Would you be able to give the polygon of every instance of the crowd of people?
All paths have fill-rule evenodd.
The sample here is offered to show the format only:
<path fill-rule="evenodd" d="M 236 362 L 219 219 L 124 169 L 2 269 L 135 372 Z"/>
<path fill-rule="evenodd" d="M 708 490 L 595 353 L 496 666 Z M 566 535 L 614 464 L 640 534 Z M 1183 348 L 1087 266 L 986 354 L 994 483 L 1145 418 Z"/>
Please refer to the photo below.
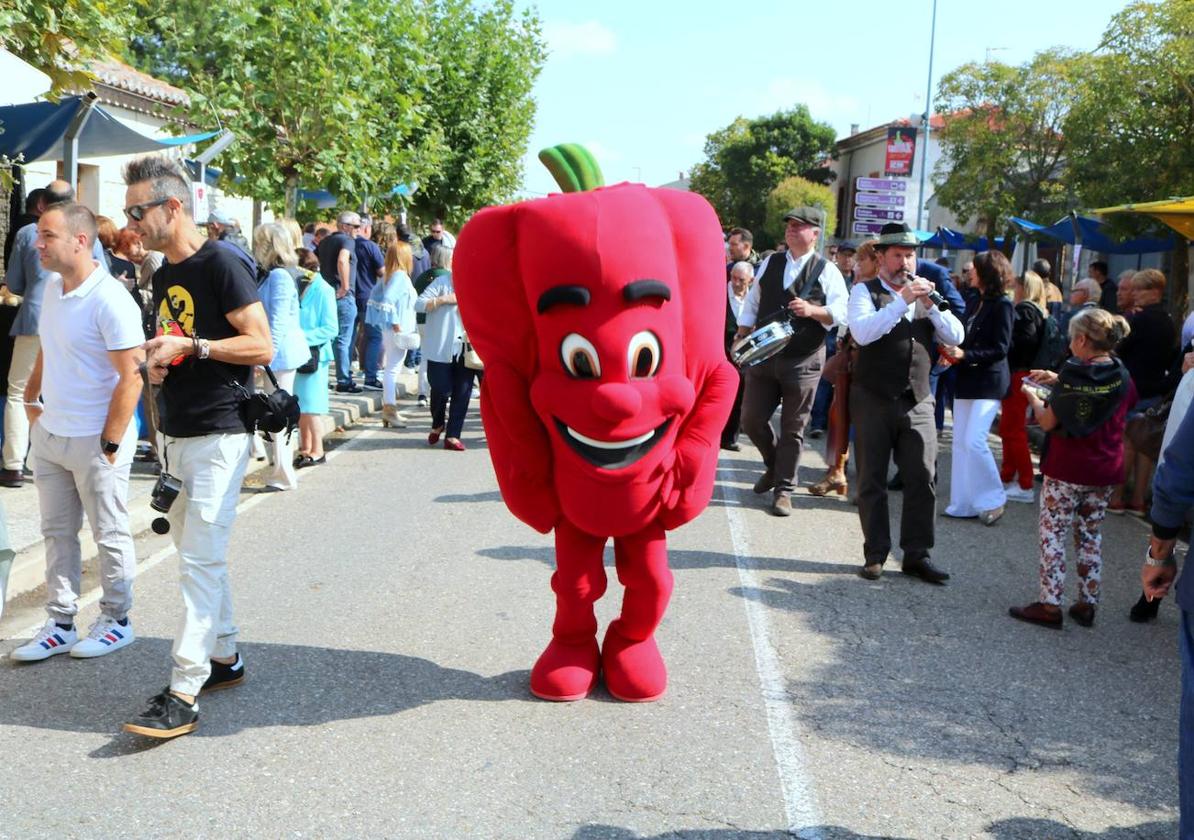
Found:
<path fill-rule="evenodd" d="M 788 517 L 804 438 L 826 437 L 826 473 L 806 488 L 811 495 L 849 494 L 847 471 L 853 449 L 858 486 L 850 500 L 859 507 L 864 539 L 862 577 L 878 579 L 889 556 L 888 492 L 904 492 L 900 540 L 904 571 L 939 585 L 951 576 L 929 559 L 936 517 L 937 445 L 948 409 L 952 415 L 950 492 L 943 516 L 993 526 L 1002 519 L 1007 502 L 1037 504 L 1039 495 L 1040 584 L 1037 602 L 1009 610 L 1014 618 L 1058 628 L 1067 541 L 1072 529 L 1080 587 L 1071 618 L 1090 627 L 1098 601 L 1101 560 L 1100 526 L 1106 513 L 1145 516 L 1165 428 L 1178 428 L 1194 387 L 1194 313 L 1179 325 L 1164 302 L 1166 277 L 1156 269 L 1123 272 L 1114 283 L 1100 260 L 1073 286 L 1068 307 L 1045 259 L 1018 275 L 1002 251 L 983 251 L 951 276 L 948 261 L 916 259 L 920 241 L 905 225 L 888 224 L 877 240 L 839 244 L 822 257 L 815 247 L 821 232 L 816 208 L 796 208 L 787 214 L 784 247 L 757 255 L 750 231 L 733 227 L 727 236 L 726 352 L 735 361 L 735 344 L 771 322 L 789 323 L 791 335 L 783 350 L 760 363 L 742 365 L 739 396 L 721 437 L 722 448 L 738 452 L 739 427 L 745 430 L 764 460 L 754 492 L 771 494 L 770 512 Z M 1160 601 L 1143 594 L 1129 616 L 1139 622 L 1155 618 Z M 1033 462 L 1030 428 L 1040 439 L 1039 469 Z M 998 459 L 990 446 L 991 428 L 997 428 L 1002 450 Z"/>
<path fill-rule="evenodd" d="M 5 415 L 3 486 L 21 487 L 30 466 L 38 494 L 47 563 L 47 622 L 35 636 L 9 654 L 17 662 L 37 662 L 65 652 L 78 659 L 105 655 L 131 644 L 137 638 L 130 618 L 135 557 L 126 501 L 132 464 L 138 454 L 153 460 L 159 476 L 152 500 L 181 557 L 184 618 L 174 644 L 171 683 L 125 725 L 130 732 L 161 738 L 183 734 L 197 727 L 197 694 L 237 684 L 245 678 L 232 609 L 225 555 L 245 472 L 252 454 L 272 462 L 264 490 L 295 490 L 300 470 L 326 463 L 320 417 L 329 412 L 329 392 L 382 391 L 384 426 L 405 425 L 397 406 L 397 378 L 404 364 L 423 367 L 419 404 L 431 408 L 430 444 L 462 452 L 462 429 L 480 365 L 470 357 L 451 281 L 453 239 L 438 219 L 421 241 L 403 224 L 370 220 L 353 211 L 339 214 L 334 228 L 282 219 L 258 225 L 246 238 L 234 217 L 211 212 L 202 231 L 195 218 L 188 176 L 169 158 L 150 155 L 126 166 L 125 228 L 75 202 L 70 185 L 60 180 L 32 193 L 9 245 L 5 285 L 23 299 L 14 326 Z M 85 634 L 75 628 L 82 568 L 79 534 L 85 512 L 99 550 L 102 591 L 100 615 Z M 297 399 L 297 452 L 289 432 L 257 435 L 250 405 L 256 391 L 268 396 L 279 390 Z M 364 375 L 364 386 L 354 383 L 354 362 Z"/>

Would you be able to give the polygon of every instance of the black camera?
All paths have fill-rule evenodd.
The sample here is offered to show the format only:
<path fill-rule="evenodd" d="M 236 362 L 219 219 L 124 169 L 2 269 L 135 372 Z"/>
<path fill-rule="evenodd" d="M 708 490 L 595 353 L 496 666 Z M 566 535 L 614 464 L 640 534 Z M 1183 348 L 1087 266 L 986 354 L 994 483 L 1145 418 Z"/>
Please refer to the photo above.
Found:
<path fill-rule="evenodd" d="M 182 481 L 166 472 L 161 472 L 151 492 L 150 508 L 167 514 L 182 489 Z M 168 519 L 163 516 L 154 519 L 151 524 L 152 530 L 158 534 L 165 534 L 169 532 L 170 526 Z"/>

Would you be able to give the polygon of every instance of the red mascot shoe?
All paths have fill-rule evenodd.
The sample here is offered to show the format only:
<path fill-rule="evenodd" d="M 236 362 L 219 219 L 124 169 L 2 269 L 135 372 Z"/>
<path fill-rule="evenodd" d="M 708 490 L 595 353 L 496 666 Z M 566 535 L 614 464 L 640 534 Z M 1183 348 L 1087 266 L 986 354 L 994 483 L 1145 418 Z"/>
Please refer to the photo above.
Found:
<path fill-rule="evenodd" d="M 667 685 L 667 670 L 653 635 L 637 642 L 624 638 L 612 624 L 606 634 L 601 654 L 604 682 L 609 693 L 617 699 L 627 702 L 650 702 L 658 699 L 665 693 Z"/>
<path fill-rule="evenodd" d="M 596 687 L 601 659 L 596 637 L 585 642 L 569 644 L 557 639 L 552 640 L 536 662 L 531 672 L 530 687 L 531 693 L 542 699 L 553 701 L 573 701 L 583 699 Z"/>

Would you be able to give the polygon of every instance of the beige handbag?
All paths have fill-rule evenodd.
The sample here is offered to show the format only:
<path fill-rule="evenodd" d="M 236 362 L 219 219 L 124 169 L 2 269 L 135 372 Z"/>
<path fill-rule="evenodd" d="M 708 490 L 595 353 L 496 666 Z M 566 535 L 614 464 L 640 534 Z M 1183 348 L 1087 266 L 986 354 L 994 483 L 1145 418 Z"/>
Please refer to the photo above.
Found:
<path fill-rule="evenodd" d="M 474 347 L 466 336 L 463 345 L 463 362 L 465 366 L 470 369 L 480 371 L 484 369 L 484 364 Z"/>

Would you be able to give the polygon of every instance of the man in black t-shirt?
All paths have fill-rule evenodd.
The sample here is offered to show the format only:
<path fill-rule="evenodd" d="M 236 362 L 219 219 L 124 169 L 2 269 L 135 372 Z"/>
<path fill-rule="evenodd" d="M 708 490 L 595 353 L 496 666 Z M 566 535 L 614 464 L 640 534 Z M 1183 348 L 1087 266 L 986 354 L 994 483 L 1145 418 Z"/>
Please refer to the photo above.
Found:
<path fill-rule="evenodd" d="M 157 738 L 170 738 L 193 731 L 198 723 L 197 695 L 203 690 L 235 685 L 244 679 L 244 667 L 238 652 L 225 556 L 252 438 L 241 411 L 243 389 L 249 382 L 252 366 L 268 364 L 273 352 L 267 317 L 258 296 L 255 279 L 241 259 L 200 234 L 192 217 L 190 181 L 169 158 L 150 156 L 134 160 L 124 169 L 127 187 L 125 212 L 131 228 L 139 233 L 146 248 L 164 252 L 167 262 L 152 278 L 159 334 L 145 345 L 149 381 L 160 386 L 162 477 L 175 476 L 182 489 L 169 508 L 168 518 L 180 561 L 185 615 L 173 647 L 174 666 L 169 688 L 151 698 L 145 711 L 125 724 L 126 731 Z"/>
<path fill-rule="evenodd" d="M 358 393 L 364 389 L 353 382 L 351 366 L 351 351 L 357 311 L 354 289 L 356 270 L 356 256 L 355 233 L 361 226 L 361 218 L 356 212 L 346 211 L 338 215 L 337 232 L 323 238 L 317 249 L 321 276 L 334 288 L 337 304 L 338 334 L 333 343 L 337 385 L 336 391 L 342 393 Z"/>

